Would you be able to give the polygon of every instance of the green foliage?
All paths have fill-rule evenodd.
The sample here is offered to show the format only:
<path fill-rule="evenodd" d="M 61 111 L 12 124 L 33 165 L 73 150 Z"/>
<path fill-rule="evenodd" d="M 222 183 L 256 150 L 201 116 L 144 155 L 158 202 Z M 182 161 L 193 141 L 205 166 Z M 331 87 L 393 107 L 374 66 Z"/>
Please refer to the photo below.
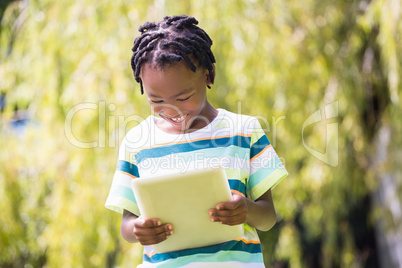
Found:
<path fill-rule="evenodd" d="M 4 11 L 0 31 L 0 93 L 6 94 L 7 105 L 0 115 L 0 212 L 0 267 L 129 267 L 141 262 L 141 247 L 124 242 L 119 233 L 120 215 L 105 209 L 104 205 L 116 164 L 119 144 L 125 133 L 149 114 L 149 108 L 132 76 L 129 62 L 132 43 L 140 25 L 146 21 L 160 20 L 163 16 L 184 13 L 195 16 L 214 41 L 213 50 L 217 59 L 217 76 L 215 85 L 209 92 L 209 98 L 214 106 L 259 117 L 273 145 L 284 162 L 290 174 L 273 192 L 279 222 L 270 232 L 261 233 L 267 265 L 280 264 L 295 267 L 362 267 L 376 258 L 373 225 L 381 217 L 390 229 L 402 226 L 389 211 L 368 201 L 378 188 L 379 179 L 384 173 L 400 178 L 401 112 L 401 81 L 402 43 L 401 2 L 388 0 L 358 1 L 278 1 L 249 0 L 223 1 L 87 1 L 42 1 L 12 1 Z M 327 122 L 338 124 L 338 133 L 326 133 L 326 120 L 303 128 L 308 117 L 332 102 L 337 102 L 337 117 Z M 332 166 L 316 158 L 306 150 L 306 145 L 325 154 L 327 137 L 332 143 L 338 137 L 337 165 Z M 24 132 L 18 131 L 9 124 L 16 117 L 15 106 L 26 109 L 31 119 Z M 387 144 L 385 160 L 377 161 L 381 140 L 378 132 L 385 127 L 390 129 L 391 141 Z M 399 181 L 398 190 L 401 197 L 402 187 Z"/>

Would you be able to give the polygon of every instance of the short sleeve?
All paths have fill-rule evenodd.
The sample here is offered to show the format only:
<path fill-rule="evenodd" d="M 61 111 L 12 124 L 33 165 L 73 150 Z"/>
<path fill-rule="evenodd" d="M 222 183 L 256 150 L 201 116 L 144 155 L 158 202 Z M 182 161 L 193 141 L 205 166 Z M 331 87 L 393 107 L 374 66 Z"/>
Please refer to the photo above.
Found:
<path fill-rule="evenodd" d="M 134 179 L 139 178 L 139 174 L 138 169 L 135 163 L 131 162 L 129 158 L 130 153 L 127 153 L 126 139 L 124 139 L 120 147 L 119 153 L 119 157 L 116 170 L 113 179 L 111 187 L 105 206 L 107 208 L 115 211 L 121 213 L 125 210 L 127 210 L 136 215 L 140 215 L 138 207 L 131 186 L 131 181 Z"/>
<path fill-rule="evenodd" d="M 250 146 L 250 175 L 246 185 L 247 191 L 247 196 L 254 201 L 271 188 L 272 189 L 288 175 L 288 173 L 269 141 L 257 119 L 256 120 L 252 132 Z"/>

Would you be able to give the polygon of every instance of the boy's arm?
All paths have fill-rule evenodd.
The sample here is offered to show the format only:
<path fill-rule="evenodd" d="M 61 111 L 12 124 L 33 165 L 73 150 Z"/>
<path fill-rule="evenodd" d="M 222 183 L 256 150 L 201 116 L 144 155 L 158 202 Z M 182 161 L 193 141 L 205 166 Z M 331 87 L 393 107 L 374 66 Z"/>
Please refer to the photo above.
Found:
<path fill-rule="evenodd" d="M 270 189 L 255 201 L 249 199 L 243 196 L 236 194 L 232 194 L 233 200 L 229 202 L 217 204 L 215 209 L 208 210 L 211 216 L 211 221 L 220 222 L 223 224 L 234 225 L 245 223 L 262 231 L 266 231 L 272 228 L 276 222 L 276 215 L 272 197 L 271 190 Z"/>
<path fill-rule="evenodd" d="M 162 225 L 159 219 L 146 219 L 137 216 L 126 210 L 124 210 L 123 215 L 121 226 L 121 234 L 124 239 L 130 243 L 139 242 L 143 245 L 150 245 L 159 243 L 167 239 L 173 233 L 173 229 L 171 224 L 166 224 Z"/>
<path fill-rule="evenodd" d="M 269 190 L 260 197 L 255 201 L 245 198 L 247 202 L 248 211 L 247 218 L 247 223 L 251 226 L 262 231 L 267 231 L 272 228 L 275 224 L 277 219 L 276 218 L 276 214 L 271 192 L 271 190 Z"/>

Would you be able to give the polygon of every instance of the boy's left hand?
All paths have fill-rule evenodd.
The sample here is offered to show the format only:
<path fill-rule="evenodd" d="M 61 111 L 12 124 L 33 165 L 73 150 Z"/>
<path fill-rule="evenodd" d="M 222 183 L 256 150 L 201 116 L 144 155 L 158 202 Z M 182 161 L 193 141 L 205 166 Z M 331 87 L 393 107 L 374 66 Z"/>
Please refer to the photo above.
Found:
<path fill-rule="evenodd" d="M 223 203 L 218 203 L 215 209 L 209 209 L 210 220 L 214 222 L 219 222 L 223 224 L 232 225 L 236 225 L 244 223 L 247 221 L 247 217 L 248 211 L 247 207 L 246 198 L 238 194 L 232 193 L 232 201 Z"/>

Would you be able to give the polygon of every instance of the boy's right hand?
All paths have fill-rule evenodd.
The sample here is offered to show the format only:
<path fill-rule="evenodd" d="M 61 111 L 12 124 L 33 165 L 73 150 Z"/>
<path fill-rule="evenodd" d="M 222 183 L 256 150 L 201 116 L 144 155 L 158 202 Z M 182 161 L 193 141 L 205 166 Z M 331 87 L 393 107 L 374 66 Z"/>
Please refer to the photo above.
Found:
<path fill-rule="evenodd" d="M 164 224 L 162 225 L 160 219 L 145 219 L 140 216 L 136 219 L 134 223 L 134 227 L 133 231 L 136 238 L 142 245 L 150 245 L 157 244 L 167 239 L 171 235 L 173 234 L 173 228 L 171 224 Z"/>

